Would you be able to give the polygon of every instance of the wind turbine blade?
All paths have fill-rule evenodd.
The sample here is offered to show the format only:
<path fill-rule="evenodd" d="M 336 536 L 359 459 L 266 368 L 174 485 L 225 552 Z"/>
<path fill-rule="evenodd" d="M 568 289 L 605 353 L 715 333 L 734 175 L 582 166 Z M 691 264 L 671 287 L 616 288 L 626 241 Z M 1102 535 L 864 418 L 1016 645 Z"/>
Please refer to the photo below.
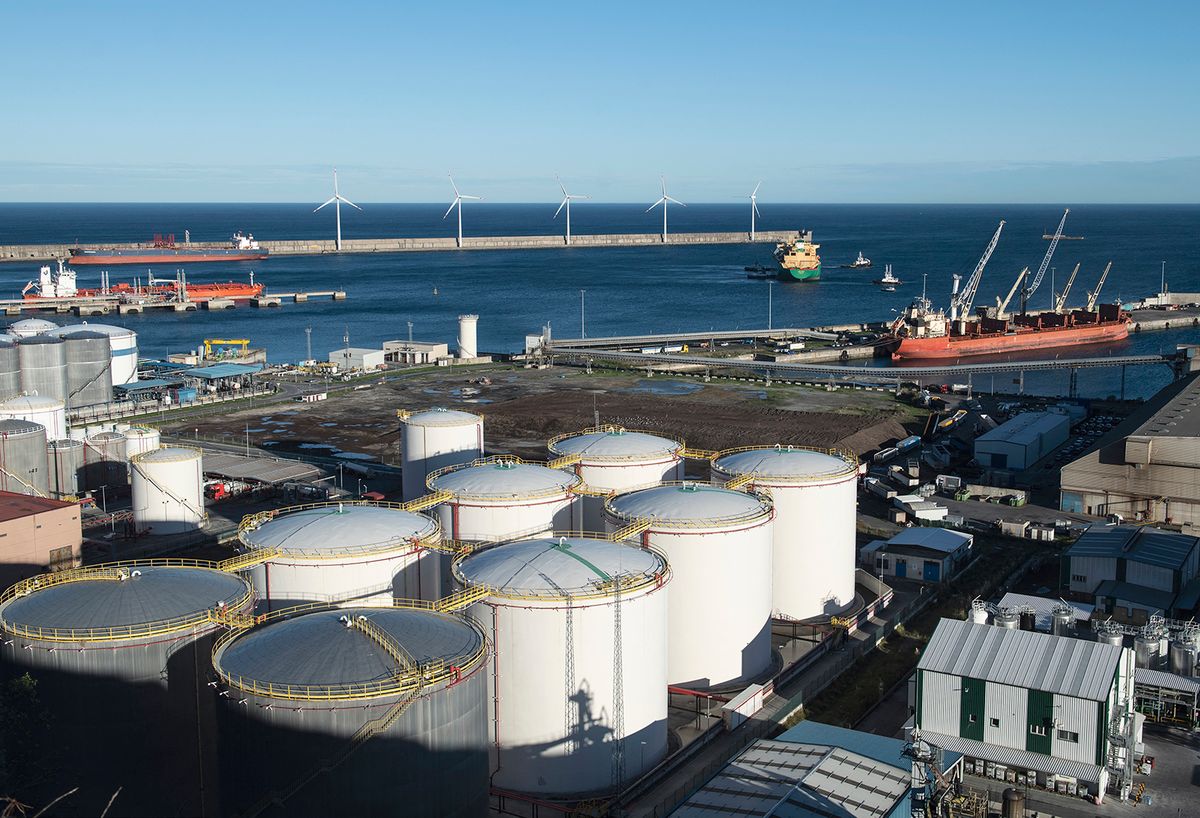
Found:
<path fill-rule="evenodd" d="M 337 198 L 342 202 L 361 211 L 363 209 L 344 197 L 338 196 Z"/>
<path fill-rule="evenodd" d="M 662 191 L 663 197 L 666 198 L 666 193 L 665 176 L 660 175 L 660 180 Z"/>
<path fill-rule="evenodd" d="M 566 205 L 570 197 L 568 196 L 563 199 L 558 208 L 555 212 L 553 218 L 556 218 Z"/>
<path fill-rule="evenodd" d="M 761 217 L 761 213 L 757 207 L 756 203 L 752 202 L 752 204 L 754 211 L 756 215 L 757 216 Z"/>
<path fill-rule="evenodd" d="M 645 212 L 649 212 L 661 204 L 665 205 L 666 199 L 665 197 L 661 198 L 647 208 Z"/>
<path fill-rule="evenodd" d="M 454 181 L 452 176 L 448 172 L 448 176 L 451 182 L 453 188 L 456 195 L 456 199 L 460 198 L 460 194 L 458 189 Z"/>
<path fill-rule="evenodd" d="M 671 197 L 667 196 L 668 197 L 664 197 L 666 201 L 680 205 L 686 207 L 685 204 Z"/>
<path fill-rule="evenodd" d="M 752 197 L 756 196 L 757 193 L 760 188 L 762 184 L 760 180 L 756 185 L 751 195 Z"/>
<path fill-rule="evenodd" d="M 560 177 L 556 173 L 556 179 L 559 184 L 564 196 L 569 196 L 562 181 Z"/>
<path fill-rule="evenodd" d="M 316 212 L 328 205 L 333 203 L 336 201 L 336 197 L 331 198 L 316 208 L 315 208 L 313 212 Z"/>
<path fill-rule="evenodd" d="M 590 195 L 574 194 L 570 194 L 567 198 L 574 199 L 591 199 Z"/>
<path fill-rule="evenodd" d="M 443 221 L 448 217 L 453 210 L 455 206 L 459 204 L 460 199 L 456 197 L 456 198 L 450 205 L 443 217 Z"/>
<path fill-rule="evenodd" d="M 475 200 L 477 201 L 482 200 L 482 197 L 470 195 L 460 195 L 459 198 L 463 200 Z"/>

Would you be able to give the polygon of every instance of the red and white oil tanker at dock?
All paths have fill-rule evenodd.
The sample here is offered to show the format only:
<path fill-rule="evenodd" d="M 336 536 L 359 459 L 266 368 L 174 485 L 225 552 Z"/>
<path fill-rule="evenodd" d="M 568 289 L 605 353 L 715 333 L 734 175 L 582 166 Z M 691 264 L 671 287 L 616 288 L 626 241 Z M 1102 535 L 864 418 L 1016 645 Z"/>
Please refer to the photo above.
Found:
<path fill-rule="evenodd" d="M 155 235 L 152 246 L 146 247 L 134 246 L 98 248 L 69 248 L 70 262 L 73 266 L 91 265 L 113 266 L 129 264 L 196 263 L 205 262 L 265 260 L 269 255 L 269 251 L 261 247 L 251 234 L 244 235 L 239 230 L 225 247 L 210 247 L 194 245 L 187 241 L 181 246 L 177 245 L 173 234 Z"/>
<path fill-rule="evenodd" d="M 173 278 L 155 278 L 151 273 L 145 284 L 139 281 L 109 284 L 107 273 L 101 273 L 102 286 L 95 288 L 79 288 L 75 271 L 59 260 L 56 271 L 47 265 L 40 268 L 38 282 L 29 281 L 22 291 L 22 297 L 27 303 L 48 299 L 78 301 L 101 298 L 116 298 L 123 302 L 169 302 L 174 301 L 203 302 L 213 299 L 252 299 L 263 295 L 264 288 L 261 283 L 255 283 L 252 271 L 248 283 L 231 281 L 210 283 L 191 283 L 181 271 Z"/>

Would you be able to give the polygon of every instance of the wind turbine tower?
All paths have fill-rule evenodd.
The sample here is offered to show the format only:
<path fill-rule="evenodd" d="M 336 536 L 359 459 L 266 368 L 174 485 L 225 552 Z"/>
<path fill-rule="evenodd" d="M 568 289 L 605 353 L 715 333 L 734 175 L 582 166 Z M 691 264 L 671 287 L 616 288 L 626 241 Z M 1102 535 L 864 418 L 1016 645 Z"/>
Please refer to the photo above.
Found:
<path fill-rule="evenodd" d="M 460 249 L 463 243 L 462 222 L 462 214 L 463 202 L 466 200 L 473 200 L 480 201 L 481 197 L 469 195 L 461 194 L 454 182 L 452 175 L 448 173 L 455 196 L 455 197 L 443 217 L 444 221 L 457 206 L 458 211 L 457 218 L 457 245 Z"/>
<path fill-rule="evenodd" d="M 686 208 L 685 204 L 669 196 L 667 193 L 665 182 L 665 177 L 660 177 L 662 193 L 661 197 L 644 212 L 649 212 L 661 204 L 663 211 L 663 226 L 662 237 L 664 244 L 667 239 L 667 211 L 669 203 L 673 203 Z"/>
<path fill-rule="evenodd" d="M 334 204 L 336 217 L 336 240 L 335 247 L 339 252 L 342 248 L 341 222 L 340 215 L 340 204 L 344 203 L 361 211 L 362 208 L 340 195 L 338 188 L 337 173 L 336 168 L 333 169 L 334 195 L 314 210 L 314 213 L 322 209 L 330 204 Z"/>
<path fill-rule="evenodd" d="M 565 241 L 566 245 L 571 245 L 570 206 L 571 200 L 587 199 L 591 196 L 585 195 L 569 194 L 566 189 L 560 178 L 556 176 L 563 194 L 563 198 L 558 209 L 554 215 L 555 219 L 565 207 L 566 213 L 566 223 Z"/>
<path fill-rule="evenodd" d="M 757 193 L 761 185 L 761 180 L 756 186 L 753 191 L 748 197 L 751 204 L 751 225 L 749 237 L 752 242 L 755 240 L 756 232 L 756 219 L 760 214 L 757 208 L 756 199 Z"/>

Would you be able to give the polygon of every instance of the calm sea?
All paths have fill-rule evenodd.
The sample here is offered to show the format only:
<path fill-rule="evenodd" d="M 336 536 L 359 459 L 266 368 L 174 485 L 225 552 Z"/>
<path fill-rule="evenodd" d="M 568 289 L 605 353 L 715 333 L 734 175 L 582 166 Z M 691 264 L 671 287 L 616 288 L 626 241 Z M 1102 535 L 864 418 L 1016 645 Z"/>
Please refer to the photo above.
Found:
<path fill-rule="evenodd" d="M 312 327 L 313 353 L 323 358 L 348 332 L 352 346 L 377 346 L 384 340 L 405 337 L 411 320 L 416 340 L 454 341 L 458 313 L 478 313 L 481 351 L 514 351 L 547 321 L 560 338 L 579 334 L 582 289 L 588 335 L 761 327 L 767 324 L 769 300 L 774 326 L 801 326 L 887 319 L 921 291 L 923 275 L 934 303 L 946 304 L 953 274 L 970 272 L 1000 219 L 1008 221 L 975 303 L 989 303 L 1006 293 L 1023 265 L 1037 269 L 1062 207 L 1021 205 L 762 205 L 759 229 L 812 229 L 826 268 L 820 283 L 770 285 L 745 279 L 744 265 L 772 262 L 768 245 L 446 252 L 415 254 L 274 258 L 262 262 L 190 265 L 187 270 L 190 281 L 245 280 L 252 269 L 269 290 L 346 289 L 346 302 L 315 301 L 268 310 L 244 308 L 219 313 L 151 314 L 104 320 L 136 329 L 143 356 L 155 357 L 197 346 L 206 337 L 248 337 L 268 350 L 271 361 L 295 361 L 305 356 L 305 327 Z M 155 233 L 190 234 L 194 241 L 223 240 L 239 229 L 263 239 L 333 238 L 333 212 L 295 204 L 0 204 L 0 244 L 147 240 Z M 1171 289 L 1200 291 L 1196 260 L 1200 206 L 1108 206 L 1073 207 L 1065 232 L 1087 238 L 1060 244 L 1053 262 L 1053 285 L 1060 290 L 1076 261 L 1082 265 L 1070 302 L 1081 303 L 1108 260 L 1114 262 L 1102 300 L 1130 300 L 1158 292 L 1163 261 Z M 363 204 L 363 212 L 343 208 L 343 237 L 452 236 L 455 219 L 441 220 L 446 205 Z M 556 205 L 511 205 L 468 203 L 463 222 L 466 235 L 548 234 L 562 231 L 562 217 L 552 219 Z M 657 232 L 662 218 L 643 206 L 578 202 L 571 213 L 575 233 Z M 669 214 L 671 231 L 747 230 L 748 204 L 674 206 Z M 1200 331 L 1181 330 L 1141 334 L 1113 351 L 1147 353 L 1173 349 L 1177 343 L 1200 343 Z M 0 292 L 11 298 L 37 273 L 37 264 L 0 263 Z M 1128 394 L 1146 396 L 1170 379 L 1165 366 L 1129 373 Z M 1114 372 L 1094 369 L 1080 375 L 1081 393 L 1100 396 L 1114 393 Z M 1028 376 L 1027 390 L 1065 393 L 1065 376 Z M 888 262 L 905 284 L 895 293 L 881 293 L 872 283 Z M 869 271 L 837 269 L 861 251 L 876 263 Z M 1050 272 L 1031 304 L 1047 307 L 1052 293 Z M 145 269 L 113 268 L 113 281 L 145 274 Z M 98 284 L 98 272 L 81 267 L 81 286 Z M 998 376 L 996 390 L 1013 388 Z M 170 265 L 153 272 L 171 276 Z"/>

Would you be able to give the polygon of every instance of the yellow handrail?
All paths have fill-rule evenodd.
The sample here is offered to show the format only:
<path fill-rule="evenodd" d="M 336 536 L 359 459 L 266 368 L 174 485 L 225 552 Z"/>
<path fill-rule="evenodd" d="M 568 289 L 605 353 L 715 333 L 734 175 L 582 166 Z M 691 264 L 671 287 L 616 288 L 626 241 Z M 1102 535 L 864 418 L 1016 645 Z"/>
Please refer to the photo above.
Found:
<path fill-rule="evenodd" d="M 563 441 L 591 434 L 643 434 L 664 439 L 672 444 L 672 448 L 652 454 L 667 454 L 679 457 L 684 456 L 685 446 L 683 442 L 668 438 L 657 432 L 648 430 L 630 429 L 614 424 L 602 424 L 577 431 L 556 435 L 547 441 L 547 448 L 552 453 L 560 455 L 566 454 L 558 447 Z M 579 452 L 580 459 L 592 462 L 618 462 L 639 459 L 647 455 L 608 455 L 591 452 Z"/>
<path fill-rule="evenodd" d="M 608 538 L 618 542 L 629 540 L 639 536 L 650 529 L 651 522 L 649 519 L 641 518 L 630 523 L 624 527 L 610 534 Z"/>
<path fill-rule="evenodd" d="M 752 472 L 736 476 L 723 484 L 723 487 L 730 490 L 739 490 L 750 484 L 755 479 L 756 475 Z"/>
<path fill-rule="evenodd" d="M 717 451 L 691 448 L 684 448 L 680 454 L 686 459 L 705 460 L 711 461 L 718 453 Z"/>
<path fill-rule="evenodd" d="M 650 526 L 656 530 L 695 529 L 702 529 L 754 521 L 766 516 L 773 507 L 773 501 L 769 493 L 764 491 L 754 491 L 751 496 L 760 502 L 760 509 L 749 509 L 744 513 L 728 517 L 684 519 L 649 517 Z M 681 488 L 694 487 L 698 489 L 706 488 L 725 489 L 725 485 L 718 483 L 704 483 L 692 481 L 670 481 L 646 487 L 647 489 L 672 487 Z M 642 518 L 634 517 L 613 508 L 613 503 L 629 494 L 623 493 L 605 503 L 606 512 L 616 518 L 632 523 Z"/>
<path fill-rule="evenodd" d="M 795 445 L 777 445 L 773 447 L 767 446 L 749 446 L 726 449 L 714 452 L 710 459 L 715 470 L 726 475 L 733 473 L 721 467 L 719 462 L 722 458 L 735 454 L 747 452 L 792 451 L 802 451 L 822 454 L 842 460 L 847 466 L 845 474 L 858 471 L 858 455 L 850 449 L 838 447 L 829 448 Z M 763 476 L 765 480 L 776 479 L 811 481 L 825 480 L 838 475 L 834 474 L 815 475 L 805 474 L 787 475 L 774 474 Z"/>
<path fill-rule="evenodd" d="M 492 594 L 493 589 L 483 583 L 467 587 L 442 598 L 435 603 L 435 608 L 441 612 L 450 613 L 464 609 Z"/>
<path fill-rule="evenodd" d="M 269 561 L 283 553 L 282 547 L 275 547 L 257 549 L 222 560 L 217 563 L 220 570 L 231 573 L 243 571 Z"/>
<path fill-rule="evenodd" d="M 570 453 L 551 460 L 547 461 L 546 466 L 553 469 L 562 469 L 566 467 L 580 463 L 582 459 L 582 455 L 578 453 Z"/>
<path fill-rule="evenodd" d="M 366 615 L 357 615 L 350 620 L 351 626 L 361 631 L 382 648 L 392 657 L 402 672 L 410 671 L 416 668 L 418 664 L 414 657 L 388 633 L 374 625 Z"/>
<path fill-rule="evenodd" d="M 415 499 L 401 504 L 401 508 L 406 511 L 413 512 L 419 512 L 433 507 L 454 498 L 453 493 L 443 490 L 439 490 Z"/>

